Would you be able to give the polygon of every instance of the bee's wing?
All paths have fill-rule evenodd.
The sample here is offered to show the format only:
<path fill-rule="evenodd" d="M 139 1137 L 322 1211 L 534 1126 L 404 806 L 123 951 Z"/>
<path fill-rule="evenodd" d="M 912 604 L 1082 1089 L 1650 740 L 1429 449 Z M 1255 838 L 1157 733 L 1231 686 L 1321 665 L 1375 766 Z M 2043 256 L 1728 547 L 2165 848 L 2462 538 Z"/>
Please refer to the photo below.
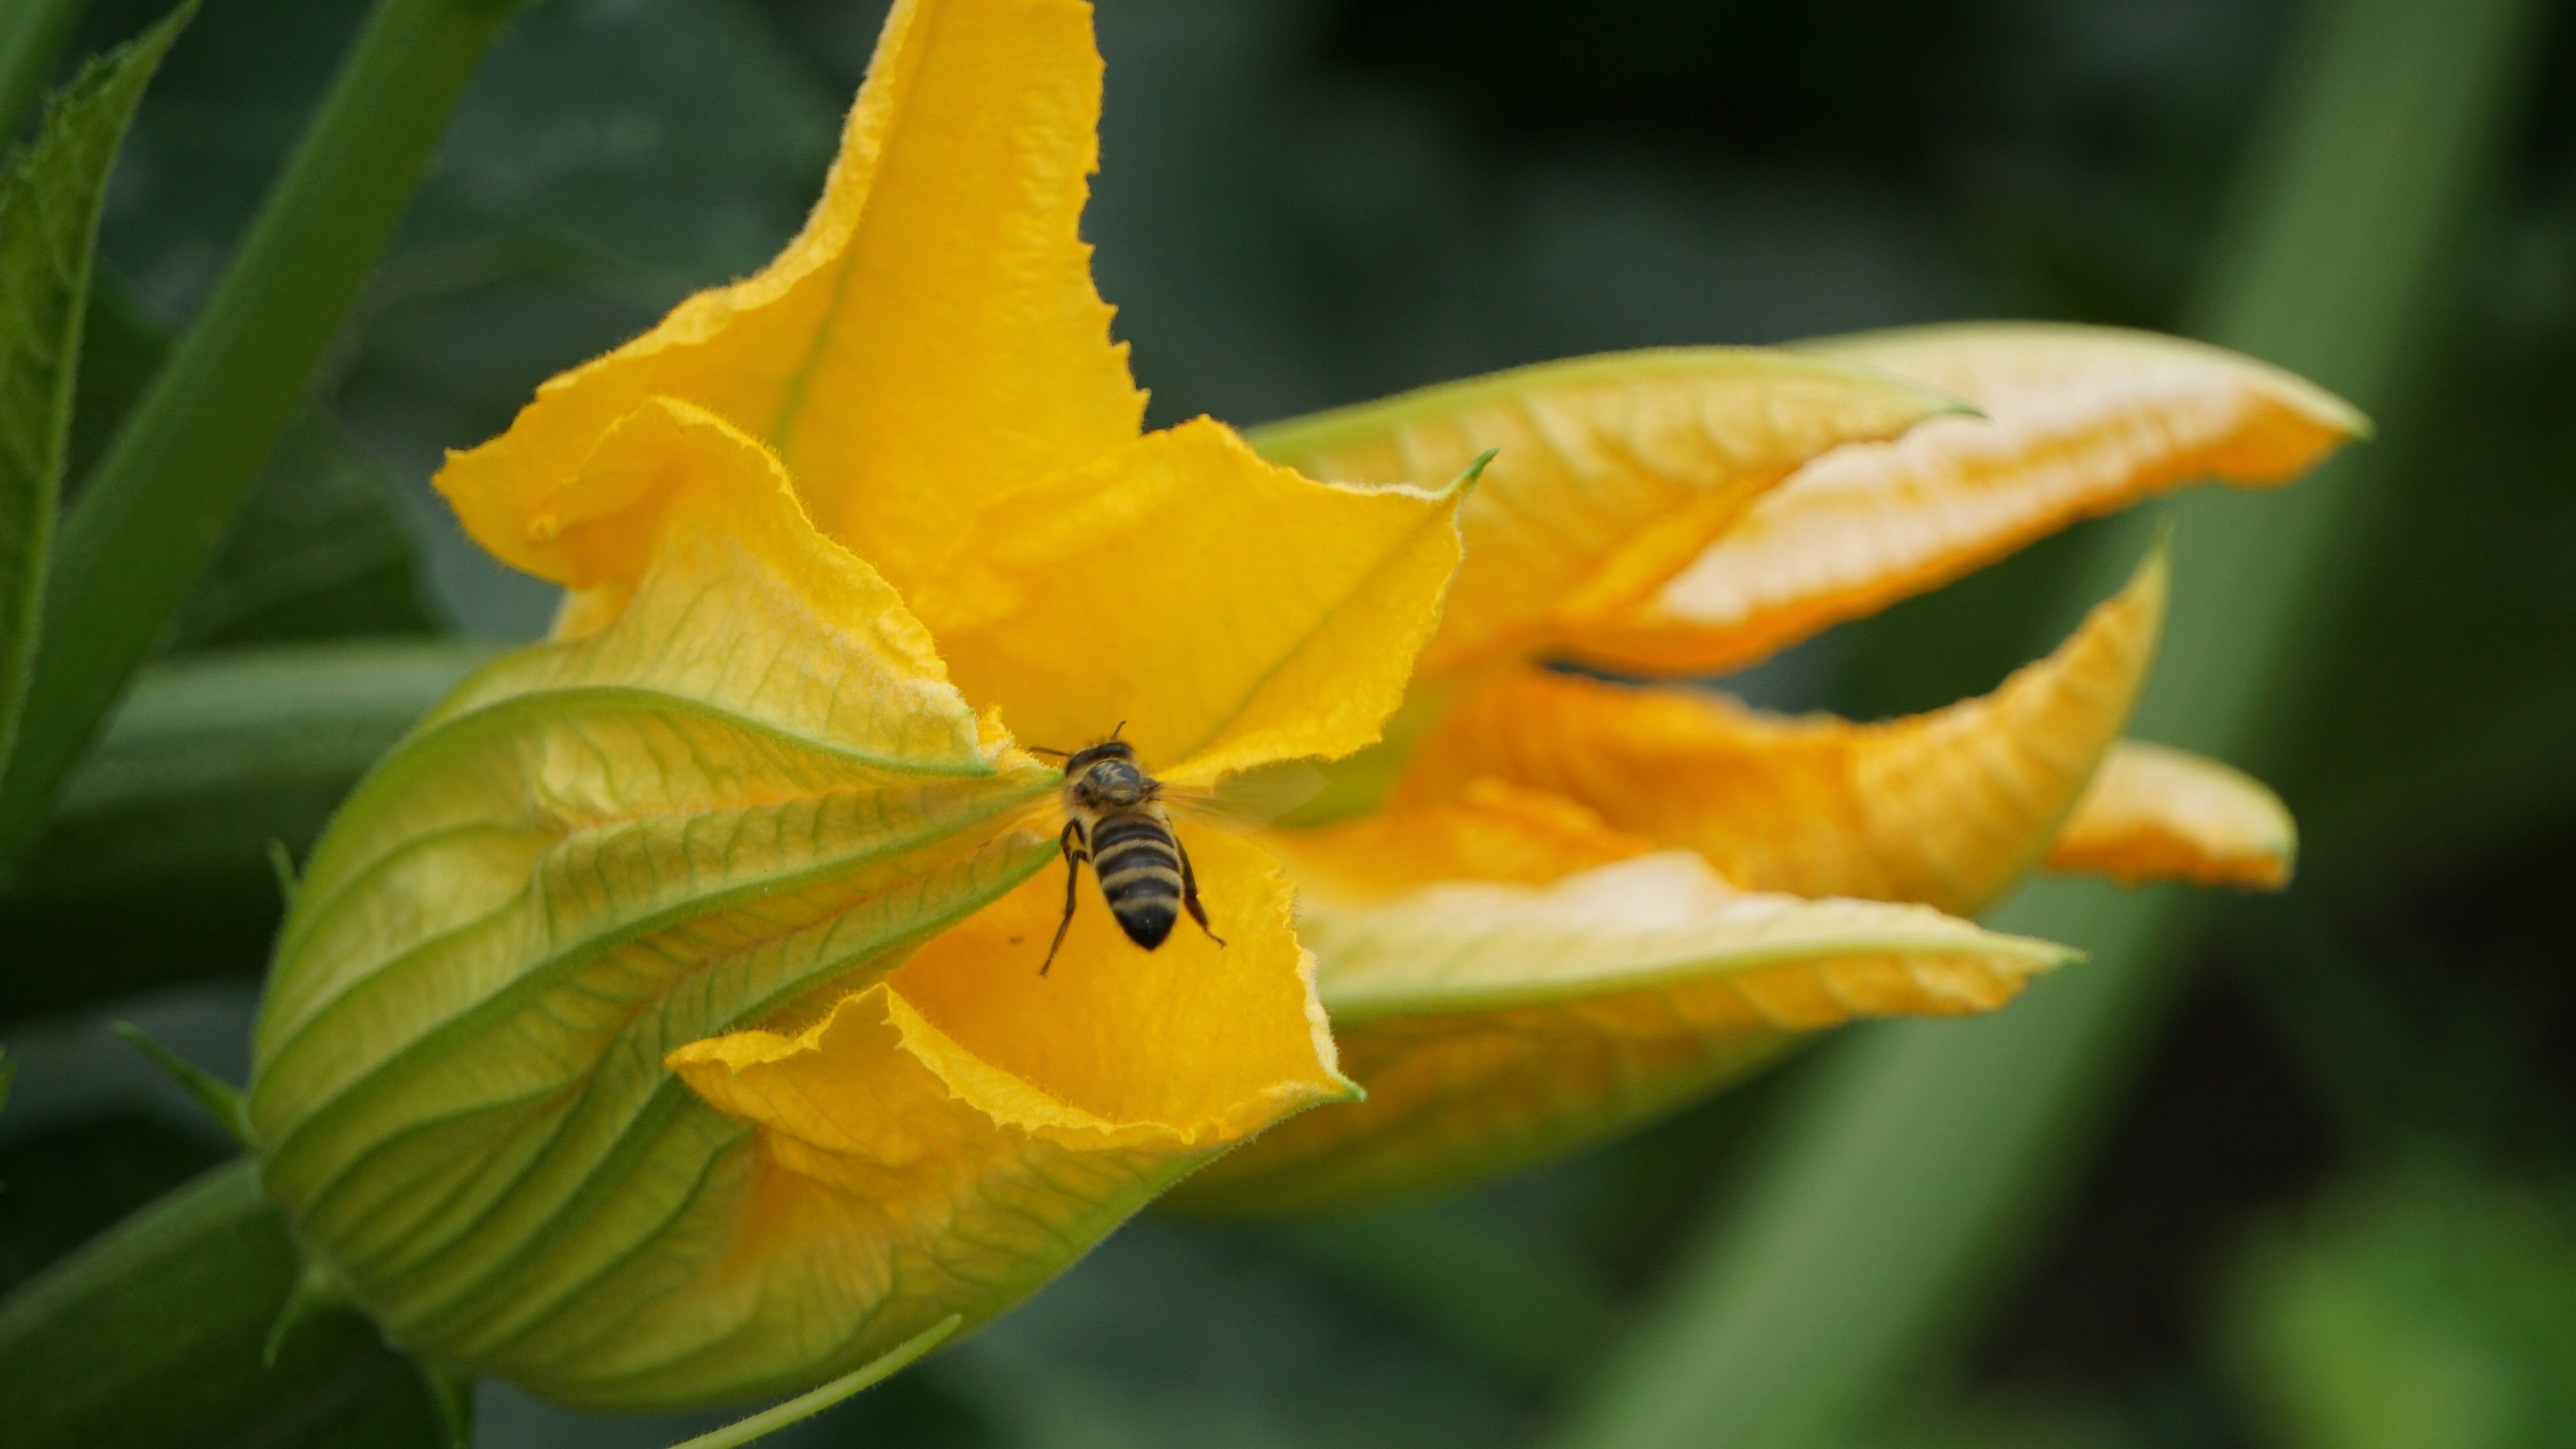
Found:
<path fill-rule="evenodd" d="M 1271 823 L 1309 801 L 1323 790 L 1327 781 L 1319 769 L 1301 760 L 1271 764 L 1227 778 L 1212 788 L 1165 785 L 1161 799 L 1173 814 L 1231 829 L 1244 829 Z"/>

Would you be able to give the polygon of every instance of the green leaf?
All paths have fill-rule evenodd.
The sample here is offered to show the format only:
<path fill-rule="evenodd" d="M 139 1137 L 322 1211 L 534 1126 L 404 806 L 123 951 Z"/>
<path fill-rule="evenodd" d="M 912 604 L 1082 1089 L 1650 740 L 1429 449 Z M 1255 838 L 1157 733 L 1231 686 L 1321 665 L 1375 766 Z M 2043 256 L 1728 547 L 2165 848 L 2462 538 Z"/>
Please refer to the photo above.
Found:
<path fill-rule="evenodd" d="M 11 154 L 0 174 L 0 762 L 8 759 L 15 741 L 37 644 L 54 520 L 61 485 L 99 218 L 120 144 L 158 61 L 195 9 L 189 3 L 137 40 L 93 62 L 50 104 L 35 142 Z"/>
<path fill-rule="evenodd" d="M 126 683 L 163 631 L 300 406 L 344 314 L 396 223 L 457 99 L 489 42 L 514 7 L 505 0 L 382 0 L 216 292 L 114 441 L 64 522 L 45 600 L 46 638 L 35 660 L 18 750 L 0 781 L 0 854 L 14 855 L 40 827 L 52 799 Z"/>
<path fill-rule="evenodd" d="M 148 667 L 68 786 L 49 826 L 0 893 L 0 913 L 18 950 L 0 973 L 0 1020 L 209 975 L 255 973 L 262 965 L 280 912 L 268 850 L 278 841 L 300 857 L 356 780 L 441 696 L 492 653 L 483 645 L 425 640 L 421 642 L 282 646 L 202 655 Z M 78 971 L 37 970 L 47 960 L 78 961 Z"/>
<path fill-rule="evenodd" d="M 259 1362 L 264 1335 L 298 1278 L 298 1261 L 284 1221 L 260 1196 L 255 1168 L 247 1159 L 219 1169 L 136 1215 L 0 1303 L 0 1403 L 7 1403 L 10 1443 L 108 1449 L 185 1444 L 205 1449 L 362 1444 L 392 1449 L 441 1445 L 439 1422 L 416 1365 L 384 1345 L 375 1327 L 353 1313 L 326 1314 L 287 1339 L 274 1370 Z"/>

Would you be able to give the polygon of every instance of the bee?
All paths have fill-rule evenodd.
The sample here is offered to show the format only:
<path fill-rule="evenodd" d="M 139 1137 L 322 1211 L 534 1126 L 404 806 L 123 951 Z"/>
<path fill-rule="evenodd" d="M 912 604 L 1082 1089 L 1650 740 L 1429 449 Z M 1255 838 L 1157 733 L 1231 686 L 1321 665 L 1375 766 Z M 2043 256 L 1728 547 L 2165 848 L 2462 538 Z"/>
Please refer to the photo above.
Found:
<path fill-rule="evenodd" d="M 1169 936 L 1182 909 L 1221 947 L 1226 943 L 1214 933 L 1200 899 L 1189 855 L 1174 831 L 1165 802 L 1165 787 L 1141 767 L 1132 747 L 1116 738 L 1124 723 L 1109 739 L 1072 753 L 1066 758 L 1061 803 L 1067 819 L 1058 841 L 1068 868 L 1064 913 L 1039 974 L 1047 972 L 1070 927 L 1077 904 L 1081 864 L 1089 860 L 1106 906 L 1129 939 L 1148 952 L 1158 948 Z"/>

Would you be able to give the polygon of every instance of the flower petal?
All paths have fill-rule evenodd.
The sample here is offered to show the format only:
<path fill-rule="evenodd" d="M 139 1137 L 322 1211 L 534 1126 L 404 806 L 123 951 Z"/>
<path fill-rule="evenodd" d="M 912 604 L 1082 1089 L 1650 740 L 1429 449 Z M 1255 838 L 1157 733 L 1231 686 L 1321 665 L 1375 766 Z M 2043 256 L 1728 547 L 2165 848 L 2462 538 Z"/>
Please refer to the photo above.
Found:
<path fill-rule="evenodd" d="M 1393 797 L 1400 802 L 1451 799 L 1481 776 L 1562 795 L 1596 811 L 1611 828 L 1697 851 L 1745 889 L 1918 902 L 1972 915 L 2034 863 L 2121 730 L 2152 659 L 2165 601 L 2167 570 L 2160 550 L 2053 655 L 2018 672 L 1991 695 L 1911 718 L 1871 725 L 1765 715 L 1695 688 L 1629 686 L 1528 668 L 1495 677 L 1458 706 L 1420 747 Z"/>
<path fill-rule="evenodd" d="M 1025 479 L 1077 466 L 1136 436 L 1144 408 L 1092 282 L 1078 223 L 1097 153 L 1100 64 L 1082 0 L 903 0 L 893 9 L 822 198 L 800 236 L 760 275 L 689 299 L 647 335 L 546 384 L 503 436 L 451 459 L 438 482 L 475 538 L 512 565 L 560 581 L 553 559 L 524 532 L 556 481 L 578 469 L 603 433 L 653 394 L 689 400 L 772 445 L 788 461 L 814 519 L 909 594 L 936 563 L 960 511 Z"/>
<path fill-rule="evenodd" d="M 1400 699 L 1416 653 L 1430 633 L 1461 550 L 1455 518 L 1464 483 L 1434 493 L 1408 488 L 1364 489 L 1317 483 L 1256 457 L 1229 428 L 1204 419 L 1140 439 L 1083 469 L 1035 482 L 973 519 L 941 574 L 915 598 L 967 696 L 998 708 L 1020 737 L 1067 750 L 1106 736 L 1123 720 L 1140 756 L 1166 779 L 1195 784 L 1272 760 L 1347 754 L 1371 742 Z"/>
<path fill-rule="evenodd" d="M 1334 482 L 1436 484 L 1459 473 L 1488 448 L 1500 451 L 1460 517 L 1469 552 L 1439 634 L 1423 659 L 1426 675 L 1545 647 L 1561 631 L 1638 604 L 1724 530 L 1752 500 L 1811 457 L 1847 442 L 1894 437 L 1927 418 L 1961 409 L 1953 398 L 1840 363 L 1757 349 L 1705 348 L 1611 354 L 1519 369 L 1257 429 L 1250 438 L 1265 456 Z"/>
<path fill-rule="evenodd" d="M 1106 1122 L 980 1059 L 931 1022 L 900 990 L 882 983 L 845 998 L 824 1018 L 795 1036 L 753 1030 L 687 1045 L 671 1054 L 668 1065 L 713 1109 L 758 1129 L 733 1149 L 747 1202 L 731 1253 L 702 1258 L 673 1299 L 722 1320 L 724 1332 L 692 1335 L 725 1343 L 758 1335 L 783 1384 L 810 1380 L 863 1361 L 954 1312 L 976 1325 L 1018 1301 L 1222 1144 L 1190 1142 L 1162 1125 Z M 650 1309 L 601 1355 L 629 1403 L 649 1402 L 652 1376 L 671 1371 L 673 1324 Z"/>
<path fill-rule="evenodd" d="M 1211 925 L 1207 932 L 1185 917 L 1157 950 L 1140 950 L 1116 926 L 1087 870 L 1075 883 L 1073 922 L 1051 967 L 1039 974 L 1068 899 L 1063 869 L 1049 869 L 925 948 L 896 974 L 892 984 L 965 1050 L 1102 1122 L 1151 1125 L 1178 1143 L 1200 1145 L 1237 1140 L 1297 1110 L 1348 1093 L 1313 983 L 1313 964 L 1292 928 L 1292 891 L 1274 859 L 1246 840 L 1183 825 L 1180 830 Z"/>
<path fill-rule="evenodd" d="M 980 1323 L 1068 1264 L 1159 1189 L 1215 1154 L 1308 1105 L 1350 1095 L 1314 993 L 1312 960 L 1294 939 L 1287 885 L 1261 851 L 1235 838 L 1193 835 L 1189 843 L 1220 946 L 1188 922 L 1151 954 L 1126 941 L 1095 897 L 1084 901 L 1048 975 L 1037 972 L 1065 901 L 1062 871 L 1048 871 L 932 942 L 890 978 L 843 999 L 802 1033 L 744 1031 L 679 1048 L 668 1062 L 711 1107 L 754 1126 L 752 1174 L 774 1205 L 746 1219 L 733 1253 L 700 1266 L 717 1285 L 691 1284 L 686 1302 L 738 1300 L 736 1336 L 759 1324 L 771 1351 L 812 1377 L 867 1358 L 953 1312 Z M 655 1344 L 633 1357 L 637 1375 L 666 1350 Z"/>
<path fill-rule="evenodd" d="M 1348 1073 L 1368 1091 L 1365 1102 L 1306 1114 L 1204 1169 L 1166 1201 L 1185 1210 L 1258 1213 L 1334 1209 L 1459 1186 L 1613 1134 L 1755 1068 L 1808 1032 L 1866 1015 L 1989 1011 L 2073 953 L 2046 943 L 1997 935 L 1922 907 L 1738 893 L 1695 856 L 1675 850 L 1606 865 L 1544 887 L 1465 883 L 1427 887 L 1392 901 L 1357 906 L 1309 898 L 1303 921 Z"/>
<path fill-rule="evenodd" d="M 308 864 L 262 1002 L 249 1104 L 267 1192 L 288 1211 L 304 1249 L 414 1351 L 502 1372 L 552 1397 L 588 1404 L 708 1402 L 776 1387 L 779 1361 L 749 1339 L 773 1322 L 738 1323 L 670 1301 L 671 1280 L 741 1262 L 762 1199 L 740 1127 L 695 1103 L 660 1065 L 676 1046 L 761 1022 L 818 992 L 844 993 L 882 976 L 929 936 L 1005 893 L 1044 865 L 1049 843 L 1011 825 L 1051 791 L 1057 773 L 985 735 L 888 584 L 806 522 L 775 458 L 709 413 L 660 402 L 615 429 L 571 484 L 556 544 L 580 559 L 606 534 L 641 540 L 596 553 L 613 564 L 639 550 L 652 562 L 631 579 L 611 568 L 596 587 L 625 597 L 594 634 L 508 654 L 461 685 L 355 792 Z M 637 1355 L 660 1355 L 656 1373 L 634 1380 Z"/>
<path fill-rule="evenodd" d="M 2297 827 L 2285 804 L 2261 782 L 2216 761 L 2165 746 L 2125 740 L 2112 749 L 2049 850 L 2045 865 L 2055 872 L 2100 872 L 2127 886 L 2165 878 L 2267 891 L 2287 886 L 2297 854 Z"/>
<path fill-rule="evenodd" d="M 2216 348 L 2168 337 L 2105 328 L 2026 324 L 1911 329 L 1813 344 L 1813 351 L 1954 392 L 1983 407 L 1988 419 L 1941 418 L 1890 443 L 1849 447 L 1817 460 L 1747 510 L 1741 520 L 1643 607 L 1597 623 L 1569 642 L 1576 654 L 1615 669 L 1705 675 L 1747 665 L 1832 624 L 1865 615 L 1978 568 L 2076 520 L 2112 511 L 2205 474 L 2247 487 L 2286 483 L 2368 426 L 2346 403 L 2290 374 Z"/>

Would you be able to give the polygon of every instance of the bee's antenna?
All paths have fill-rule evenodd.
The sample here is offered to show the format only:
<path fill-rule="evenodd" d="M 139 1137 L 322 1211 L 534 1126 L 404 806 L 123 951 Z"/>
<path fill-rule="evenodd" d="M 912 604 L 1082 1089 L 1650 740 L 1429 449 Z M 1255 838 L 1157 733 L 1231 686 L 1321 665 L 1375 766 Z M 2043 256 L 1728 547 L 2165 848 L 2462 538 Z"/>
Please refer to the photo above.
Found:
<path fill-rule="evenodd" d="M 1123 720 L 1113 729 L 1112 735 L 1109 738 L 1113 741 L 1117 740 L 1123 731 L 1124 725 L 1127 721 Z"/>
<path fill-rule="evenodd" d="M 1060 758 L 1069 758 L 1070 752 L 1047 747 L 1035 746 L 1025 746 L 1030 753 L 1044 755 L 1051 755 Z"/>

